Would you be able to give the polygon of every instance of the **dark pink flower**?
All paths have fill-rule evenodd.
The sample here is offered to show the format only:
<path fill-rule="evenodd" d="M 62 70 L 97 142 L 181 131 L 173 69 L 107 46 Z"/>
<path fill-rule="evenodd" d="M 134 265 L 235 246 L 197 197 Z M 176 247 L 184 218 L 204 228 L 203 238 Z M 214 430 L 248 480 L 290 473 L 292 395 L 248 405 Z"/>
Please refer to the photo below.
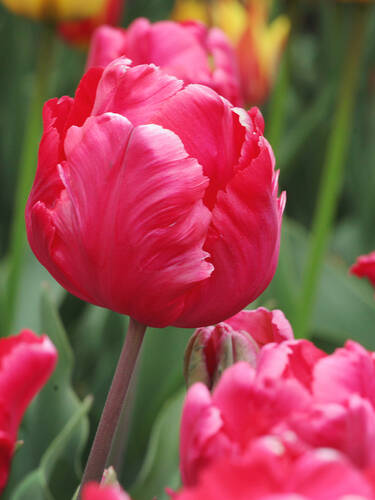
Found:
<path fill-rule="evenodd" d="M 204 470 L 197 485 L 192 487 L 186 487 L 180 492 L 172 495 L 173 500 L 226 500 L 230 499 L 243 500 L 347 500 L 356 498 L 366 500 L 374 499 L 371 485 L 366 476 L 350 464 L 343 455 L 329 449 L 319 449 L 304 453 L 299 457 L 289 456 L 282 444 L 268 439 L 268 451 L 265 439 L 262 447 L 256 447 L 249 453 L 235 458 L 231 457 L 222 457 Z"/>
<path fill-rule="evenodd" d="M 129 496 L 122 490 L 120 486 L 103 486 L 97 483 L 92 482 L 85 485 L 82 492 L 82 500 L 131 500 Z"/>
<path fill-rule="evenodd" d="M 18 428 L 24 413 L 33 398 L 46 382 L 54 368 L 57 358 L 56 349 L 46 336 L 39 337 L 29 330 L 24 330 L 17 335 L 0 339 L 0 493 L 4 488 L 8 478 L 11 461 L 17 437 Z"/>
<path fill-rule="evenodd" d="M 368 279 L 375 288 L 375 250 L 369 254 L 358 257 L 356 262 L 350 269 L 350 273 L 355 275 L 361 278 L 364 277 Z"/>
<path fill-rule="evenodd" d="M 26 225 L 29 242 L 36 256 L 62 286 L 82 299 L 130 316 L 142 323 L 153 326 L 173 325 L 191 327 L 214 324 L 235 314 L 258 296 L 271 281 L 277 264 L 282 213 L 286 196 L 277 197 L 278 183 L 272 150 L 263 134 L 264 123 L 259 110 L 253 109 L 248 113 L 232 105 L 209 88 L 201 85 L 188 85 L 151 65 L 129 67 L 127 59 L 119 58 L 104 69 L 92 68 L 83 78 L 74 99 L 66 97 L 49 101 L 44 107 L 44 132 L 40 146 L 38 168 L 26 209 Z"/>
<path fill-rule="evenodd" d="M 309 407 L 311 401 L 311 397 L 301 384 L 293 380 L 273 379 L 262 380 L 258 378 L 255 370 L 249 364 L 241 362 L 234 365 L 226 370 L 211 396 L 206 386 L 198 382 L 189 389 L 184 406 L 181 424 L 180 459 L 181 474 L 184 485 L 195 485 L 202 471 L 211 463 L 224 456 L 236 456 L 246 450 L 256 438 L 269 434 L 273 428 L 295 411 L 301 411 Z"/>
<path fill-rule="evenodd" d="M 278 343 L 285 340 L 293 340 L 294 336 L 292 328 L 289 322 L 281 310 L 268 310 L 264 307 L 260 307 L 255 310 L 244 310 L 224 321 L 228 324 L 235 330 L 248 332 L 256 342 L 259 347 L 272 342 Z"/>
<path fill-rule="evenodd" d="M 88 68 L 96 66 L 105 66 L 117 57 L 125 56 L 132 60 L 134 65 L 152 63 L 158 66 L 166 73 L 177 77 L 187 83 L 199 83 L 209 86 L 236 105 L 242 105 L 238 72 L 234 50 L 223 32 L 217 28 L 207 29 L 203 24 L 196 22 L 177 23 L 172 21 L 162 21 L 151 24 L 146 18 L 138 18 L 126 29 L 117 29 L 106 26 L 99 28 L 93 35 L 87 64 Z"/>
<path fill-rule="evenodd" d="M 266 344 L 260 351 L 255 369 L 241 362 L 226 370 L 212 394 L 201 384 L 195 384 L 189 390 L 183 410 L 181 429 L 181 471 L 184 484 L 188 486 L 196 484 L 203 470 L 222 457 L 236 457 L 248 450 L 262 437 L 275 436 L 295 457 L 313 448 L 331 448 L 341 452 L 360 470 L 375 468 L 375 355 L 356 343 L 349 340 L 343 349 L 337 349 L 332 355 L 327 355 L 305 340 Z"/>

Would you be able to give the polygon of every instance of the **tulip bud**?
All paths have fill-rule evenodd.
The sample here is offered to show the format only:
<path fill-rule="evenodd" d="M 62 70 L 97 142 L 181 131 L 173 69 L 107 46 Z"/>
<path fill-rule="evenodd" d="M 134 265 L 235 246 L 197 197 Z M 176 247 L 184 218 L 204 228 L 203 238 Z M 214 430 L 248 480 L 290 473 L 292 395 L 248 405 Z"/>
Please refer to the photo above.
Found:
<path fill-rule="evenodd" d="M 244 331 L 237 331 L 233 329 L 225 323 L 219 323 L 218 325 L 205 327 L 197 329 L 189 341 L 185 354 L 184 365 L 184 375 L 187 386 L 189 387 L 196 382 L 202 382 L 210 388 L 213 388 L 226 368 L 239 361 L 245 361 L 255 367 L 259 347 L 250 334 Z"/>
<path fill-rule="evenodd" d="M 103 487 L 106 486 L 114 486 L 119 487 L 119 484 L 117 476 L 115 469 L 111 466 L 104 470 L 101 481 L 100 485 Z"/>

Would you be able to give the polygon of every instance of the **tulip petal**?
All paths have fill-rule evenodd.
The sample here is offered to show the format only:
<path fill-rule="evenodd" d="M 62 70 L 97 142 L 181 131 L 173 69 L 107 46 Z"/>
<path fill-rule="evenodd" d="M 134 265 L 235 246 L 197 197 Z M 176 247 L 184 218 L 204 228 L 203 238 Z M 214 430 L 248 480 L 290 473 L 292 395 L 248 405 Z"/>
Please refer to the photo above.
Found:
<path fill-rule="evenodd" d="M 164 101 L 168 100 L 180 90 L 183 86 L 183 82 L 171 76 L 165 75 L 153 65 L 141 65 L 134 67 L 130 67 L 130 60 L 123 57 L 115 60 L 107 66 L 99 83 L 96 95 L 96 99 L 92 114 L 99 115 L 108 112 L 114 112 L 126 116 L 134 126 L 135 125 L 150 122 L 150 117 L 160 109 Z"/>
<path fill-rule="evenodd" d="M 184 405 L 181 424 L 180 449 L 180 467 L 182 480 L 185 485 L 189 485 L 194 484 L 197 480 L 199 471 L 214 459 L 218 458 L 230 450 L 230 444 L 221 431 L 223 424 L 219 411 L 212 403 L 210 393 L 205 385 L 198 383 L 192 386 L 188 392 Z"/>
<path fill-rule="evenodd" d="M 213 394 L 212 402 L 221 412 L 223 423 L 223 429 L 230 439 L 240 443 L 245 447 L 255 437 L 269 433 L 275 424 L 282 421 L 293 411 L 305 409 L 310 402 L 310 397 L 300 384 L 293 380 L 281 381 L 271 379 L 263 381 L 256 380 L 254 369 L 246 363 L 240 361 L 225 371 Z"/>
<path fill-rule="evenodd" d="M 228 183 L 225 190 L 219 191 L 215 206 L 212 211 L 212 219 L 204 249 L 211 255 L 211 261 L 215 269 L 210 279 L 194 289 L 186 301 L 184 311 L 176 323 L 177 326 L 213 324 L 225 317 L 230 317 L 254 300 L 268 285 L 276 269 L 279 249 L 281 216 L 283 208 L 283 199 L 277 200 L 274 191 L 274 181 L 273 160 L 269 145 L 264 138 L 259 138 L 261 152 L 247 167 L 239 170 Z M 226 300 L 229 293 L 231 301 Z"/>
<path fill-rule="evenodd" d="M 94 303 L 132 316 L 149 325 L 164 326 L 178 315 L 183 306 L 183 296 L 195 283 L 207 278 L 212 273 L 212 265 L 206 261 L 208 254 L 202 250 L 211 215 L 201 201 L 207 182 L 198 163 L 187 155 L 180 140 L 171 132 L 154 125 L 145 125 L 134 128 L 127 119 L 119 115 L 108 113 L 102 116 L 89 118 L 82 127 L 70 127 L 65 143 L 66 161 L 60 167 L 60 174 L 65 187 L 55 207 L 49 211 L 54 227 L 53 241 L 45 242 L 44 256 L 45 264 L 56 279 L 61 281 L 61 274 L 51 267 L 49 257 L 73 285 L 67 288 L 73 293 Z M 38 223 L 40 207 L 34 207 L 34 225 Z"/>
<path fill-rule="evenodd" d="M 212 90 L 200 85 L 190 85 L 163 104 L 161 111 L 153 117 L 153 122 L 173 131 L 180 137 L 189 155 L 197 159 L 202 166 L 204 174 L 211 179 L 205 197 L 205 203 L 211 210 L 215 204 L 218 191 L 224 189 L 234 174 L 234 170 L 239 161 L 246 133 L 246 129 L 240 123 L 239 117 L 232 109 L 228 101 L 222 98 Z"/>
<path fill-rule="evenodd" d="M 316 364 L 314 371 L 313 391 L 317 401 L 322 402 L 343 402 L 354 393 L 369 399 L 375 407 L 375 364 L 371 354 L 359 344 L 353 341 L 348 341 L 343 348 L 337 349 L 333 354 L 322 359 Z"/>
<path fill-rule="evenodd" d="M 281 310 L 268 310 L 265 308 L 261 307 L 255 310 L 244 310 L 224 321 L 228 324 L 235 330 L 244 330 L 252 336 L 259 346 L 262 346 L 271 342 L 281 342 L 285 340 L 292 340 L 294 336 L 292 328 L 289 322 Z"/>
<path fill-rule="evenodd" d="M 29 330 L 23 330 L 19 335 L 0 339 L 0 494 L 7 481 L 10 464 L 19 425 L 25 411 L 32 399 L 45 383 L 53 370 L 56 363 L 57 355 L 55 348 L 46 335 L 39 337 Z"/>

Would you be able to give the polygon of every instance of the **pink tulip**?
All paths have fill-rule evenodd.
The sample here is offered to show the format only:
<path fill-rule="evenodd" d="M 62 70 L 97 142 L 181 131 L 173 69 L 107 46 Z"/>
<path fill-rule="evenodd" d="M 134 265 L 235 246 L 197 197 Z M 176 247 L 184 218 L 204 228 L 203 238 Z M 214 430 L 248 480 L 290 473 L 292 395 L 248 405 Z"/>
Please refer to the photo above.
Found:
<path fill-rule="evenodd" d="M 244 331 L 250 334 L 260 348 L 267 343 L 276 342 L 278 343 L 285 340 L 294 340 L 294 334 L 291 325 L 281 310 L 268 310 L 264 307 L 260 307 L 255 310 L 244 310 L 224 321 L 237 331 Z"/>
<path fill-rule="evenodd" d="M 375 250 L 369 254 L 358 257 L 356 262 L 350 269 L 350 273 L 355 275 L 361 278 L 364 277 L 368 279 L 375 288 Z"/>
<path fill-rule="evenodd" d="M 263 120 L 259 111 L 254 108 L 248 113 L 231 105 L 212 90 L 202 85 L 188 85 L 151 65 L 130 67 L 127 60 L 119 57 L 104 69 L 92 68 L 83 78 L 74 99 L 66 97 L 49 101 L 44 107 L 44 132 L 40 146 L 38 168 L 26 209 L 26 225 L 29 242 L 36 256 L 62 286 L 81 299 L 131 316 L 143 324 L 160 327 L 171 324 L 183 327 L 194 327 L 214 324 L 235 314 L 262 293 L 272 278 L 277 264 L 281 222 L 286 196 L 277 197 L 278 184 L 272 149 L 263 135 Z"/>
<path fill-rule="evenodd" d="M 88 483 L 84 486 L 82 494 L 82 500 L 131 500 L 129 496 L 118 486 L 102 486 L 96 483 Z"/>
<path fill-rule="evenodd" d="M 333 450 L 325 449 L 319 449 L 304 453 L 299 457 L 292 457 L 284 448 L 282 443 L 268 439 L 268 449 L 265 440 L 262 447 L 255 448 L 249 453 L 236 458 L 230 457 L 221 458 L 205 470 L 196 486 L 184 488 L 181 492 L 172 495 L 173 500 L 226 500 L 230 499 L 243 500 L 333 500 L 356 499 L 366 500 L 375 499 L 371 485 L 366 476 L 359 471 L 348 462 L 344 456 Z"/>
<path fill-rule="evenodd" d="M 181 475 L 185 486 L 195 486 L 204 471 L 223 456 L 237 458 L 252 449 L 259 440 L 268 437 L 277 438 L 293 456 L 300 456 L 307 451 L 316 448 L 330 448 L 343 453 L 354 466 L 364 471 L 375 469 L 375 354 L 367 351 L 357 343 L 350 341 L 341 349 L 337 349 L 333 354 L 327 355 L 305 340 L 266 344 L 260 351 L 255 369 L 245 363 L 239 363 L 226 370 L 212 394 L 201 384 L 194 384 L 188 392 L 183 411 L 181 427 Z"/>
<path fill-rule="evenodd" d="M 13 455 L 17 437 L 18 428 L 24 413 L 33 398 L 46 382 L 53 370 L 57 359 L 56 349 L 46 336 L 39 337 L 29 330 L 24 330 L 17 335 L 0 339 L 0 471 L 0 494 L 7 483 L 11 461 Z"/>
<path fill-rule="evenodd" d="M 197 329 L 192 336 L 186 349 L 184 364 L 184 376 L 188 386 L 195 382 L 204 382 L 210 389 L 215 385 L 225 368 L 239 361 L 246 361 L 255 367 L 257 362 L 260 347 L 266 344 L 295 338 L 289 322 L 280 310 L 269 311 L 261 307 L 255 310 L 243 310 L 236 315 L 217 325 Z"/>
<path fill-rule="evenodd" d="M 158 66 L 166 73 L 177 77 L 187 83 L 200 83 L 210 87 L 236 105 L 242 105 L 239 77 L 234 50 L 225 34 L 219 28 L 207 29 L 203 24 L 196 22 L 177 23 L 172 21 L 163 21 L 152 24 L 145 18 L 138 18 L 126 29 L 119 29 L 103 26 L 96 30 L 93 36 L 87 64 L 88 68 L 96 66 L 104 67 L 117 57 L 125 56 L 132 60 L 135 65 L 152 63 Z"/>
<path fill-rule="evenodd" d="M 247 449 L 257 437 L 266 435 L 290 414 L 295 411 L 301 411 L 309 407 L 311 403 L 311 398 L 306 390 L 296 381 L 271 379 L 263 380 L 258 379 L 256 372 L 250 365 L 242 362 L 234 365 L 226 370 L 219 382 L 212 396 L 203 384 L 197 383 L 189 389 L 184 406 L 181 423 L 180 458 L 181 475 L 183 483 L 188 486 L 196 484 L 200 474 L 207 466 L 222 457 L 237 456 L 239 452 Z"/>

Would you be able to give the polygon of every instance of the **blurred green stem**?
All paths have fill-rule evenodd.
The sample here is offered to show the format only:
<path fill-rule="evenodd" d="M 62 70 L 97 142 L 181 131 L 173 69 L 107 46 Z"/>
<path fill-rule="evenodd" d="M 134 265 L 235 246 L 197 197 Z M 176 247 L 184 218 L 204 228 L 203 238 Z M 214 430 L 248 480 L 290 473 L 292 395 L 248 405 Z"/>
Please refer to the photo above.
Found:
<path fill-rule="evenodd" d="M 100 482 L 109 456 L 114 436 L 129 388 L 131 380 L 140 350 L 146 329 L 146 327 L 130 317 L 129 324 L 125 340 L 107 398 L 89 456 L 81 484 L 81 488 L 86 483 L 90 481 L 95 481 Z"/>
<path fill-rule="evenodd" d="M 286 104 L 290 81 L 290 49 L 294 31 L 295 33 L 298 17 L 298 0 L 289 0 L 289 16 L 291 23 L 291 30 L 287 44 L 280 63 L 277 81 L 276 81 L 270 102 L 268 126 L 266 133 L 267 138 L 276 154 L 277 155 L 280 145 L 286 112 Z"/>
<path fill-rule="evenodd" d="M 302 284 L 301 298 L 297 309 L 294 327 L 297 337 L 307 337 L 311 318 L 315 302 L 317 288 L 333 220 L 335 214 L 341 188 L 346 154 L 350 138 L 351 125 L 360 68 L 360 64 L 366 29 L 366 22 L 369 16 L 368 10 L 366 6 L 357 5 L 348 44 L 347 53 L 340 82 L 337 106 L 332 125 L 332 131 L 329 139 L 318 198 L 312 226 L 312 230 L 309 249 Z"/>
<path fill-rule="evenodd" d="M 7 336 L 12 326 L 16 305 L 26 240 L 24 214 L 27 198 L 30 191 L 37 163 L 37 151 L 41 133 L 43 104 L 48 96 L 49 84 L 51 76 L 55 42 L 56 37 L 52 26 L 43 25 L 39 45 L 38 57 L 27 116 L 18 172 L 13 215 L 10 238 L 7 281 L 3 301 L 3 334 Z"/>

